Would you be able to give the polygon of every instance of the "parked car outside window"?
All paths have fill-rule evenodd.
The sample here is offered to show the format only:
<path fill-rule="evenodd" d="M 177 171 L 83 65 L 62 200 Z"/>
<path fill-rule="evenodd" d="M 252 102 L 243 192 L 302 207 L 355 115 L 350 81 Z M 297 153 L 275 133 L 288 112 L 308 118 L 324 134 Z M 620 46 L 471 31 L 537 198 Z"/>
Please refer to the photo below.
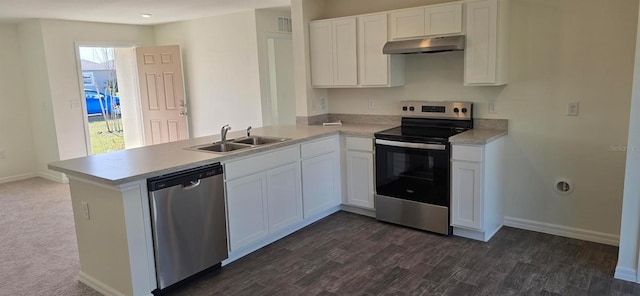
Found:
<path fill-rule="evenodd" d="M 107 113 L 112 114 L 110 113 L 120 114 L 120 101 L 118 96 L 115 96 L 115 101 L 112 106 L 112 99 L 111 95 L 102 93 L 102 92 L 98 93 L 97 91 L 90 89 L 84 89 L 86 100 L 87 111 L 87 115 L 93 115 L 102 114 L 102 108 L 104 108 Z M 101 108 L 100 99 L 102 99 L 102 106 Z"/>

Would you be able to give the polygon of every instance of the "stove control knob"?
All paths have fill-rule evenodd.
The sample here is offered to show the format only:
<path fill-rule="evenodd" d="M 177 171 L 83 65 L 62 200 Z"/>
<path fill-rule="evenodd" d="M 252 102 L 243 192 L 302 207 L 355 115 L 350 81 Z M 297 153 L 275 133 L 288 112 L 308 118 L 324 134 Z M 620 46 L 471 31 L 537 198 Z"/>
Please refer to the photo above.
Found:
<path fill-rule="evenodd" d="M 402 109 L 403 111 L 407 111 L 408 109 L 408 107 L 407 106 L 403 106 Z"/>
<path fill-rule="evenodd" d="M 415 107 L 412 106 L 410 107 L 409 108 L 410 111 L 415 111 Z"/>
<path fill-rule="evenodd" d="M 461 112 L 462 110 L 462 113 L 466 113 L 467 112 L 467 108 L 462 108 Z"/>
<path fill-rule="evenodd" d="M 459 107 L 458 109 L 457 107 L 452 110 L 456 113 L 460 112 L 459 111 Z"/>

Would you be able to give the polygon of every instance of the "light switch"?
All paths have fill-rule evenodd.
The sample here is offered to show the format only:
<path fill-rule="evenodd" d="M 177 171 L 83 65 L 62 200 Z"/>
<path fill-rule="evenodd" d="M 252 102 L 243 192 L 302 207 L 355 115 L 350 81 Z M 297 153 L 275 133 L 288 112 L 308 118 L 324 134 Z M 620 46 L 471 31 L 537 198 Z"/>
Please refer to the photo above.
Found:
<path fill-rule="evenodd" d="M 71 109 L 81 109 L 81 101 L 79 100 L 73 100 L 69 101 L 71 102 Z"/>
<path fill-rule="evenodd" d="M 569 102 L 567 108 L 567 116 L 578 116 L 579 114 L 579 102 Z"/>

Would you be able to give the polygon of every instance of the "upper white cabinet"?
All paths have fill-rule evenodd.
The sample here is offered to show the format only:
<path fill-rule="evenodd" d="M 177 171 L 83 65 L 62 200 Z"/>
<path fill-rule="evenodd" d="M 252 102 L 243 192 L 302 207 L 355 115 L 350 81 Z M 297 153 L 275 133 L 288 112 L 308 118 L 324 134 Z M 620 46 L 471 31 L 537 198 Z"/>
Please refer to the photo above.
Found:
<path fill-rule="evenodd" d="M 451 224 L 454 235 L 485 241 L 489 240 L 503 225 L 504 183 L 504 163 L 505 145 L 504 136 L 484 145 L 466 145 L 452 144 L 451 195 Z"/>
<path fill-rule="evenodd" d="M 394 11 L 390 12 L 391 30 L 391 39 L 403 39 L 434 35 L 458 34 L 463 32 L 462 19 L 462 3 L 455 3 L 451 4 L 435 5 Z"/>
<path fill-rule="evenodd" d="M 359 85 L 365 87 L 390 86 L 397 86 L 404 85 L 404 56 L 394 55 L 386 55 L 381 52 L 388 39 L 388 18 L 387 13 L 376 14 L 368 15 L 358 17 L 358 71 Z"/>
<path fill-rule="evenodd" d="M 507 56 L 508 44 L 507 40 L 508 34 L 507 16 L 508 10 L 508 1 L 504 0 L 483 0 L 479 1 L 470 2 L 466 4 L 466 31 L 465 62 L 464 81 L 465 85 L 503 85 L 507 83 Z"/>
<path fill-rule="evenodd" d="M 314 21 L 310 23 L 310 49 L 312 84 L 315 86 L 356 86 L 358 83 L 357 70 L 357 46 L 356 17 L 331 20 Z"/>
<path fill-rule="evenodd" d="M 315 21 L 310 23 L 311 82 L 314 87 L 329 88 L 376 87 L 390 87 L 404 85 L 404 57 L 396 55 L 392 56 L 383 54 L 382 50 L 388 39 L 388 13 L 380 13 L 347 18 Z"/>

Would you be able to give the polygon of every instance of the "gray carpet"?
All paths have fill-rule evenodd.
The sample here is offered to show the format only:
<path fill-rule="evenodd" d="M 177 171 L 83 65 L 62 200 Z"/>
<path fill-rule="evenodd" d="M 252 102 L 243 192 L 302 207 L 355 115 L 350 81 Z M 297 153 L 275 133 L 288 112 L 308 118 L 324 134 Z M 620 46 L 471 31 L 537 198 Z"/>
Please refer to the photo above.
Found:
<path fill-rule="evenodd" d="M 39 178 L 0 184 L 0 295 L 100 295 L 88 287 L 78 282 L 79 262 L 69 188 L 68 184 L 61 184 Z"/>

